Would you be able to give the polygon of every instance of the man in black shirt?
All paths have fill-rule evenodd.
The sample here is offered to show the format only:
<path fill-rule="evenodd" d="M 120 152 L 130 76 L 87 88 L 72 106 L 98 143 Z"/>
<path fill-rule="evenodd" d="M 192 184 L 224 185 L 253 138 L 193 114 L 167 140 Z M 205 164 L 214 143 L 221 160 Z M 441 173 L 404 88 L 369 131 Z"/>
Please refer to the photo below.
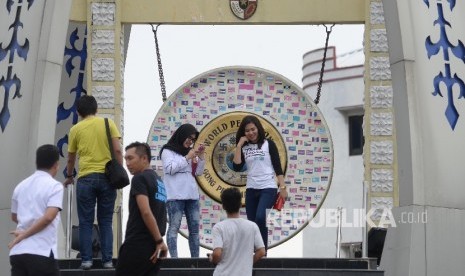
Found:
<path fill-rule="evenodd" d="M 139 275 L 137 276 L 150 275 L 156 275 L 159 270 L 159 260 L 165 258 L 167 254 L 167 247 L 163 239 L 166 229 L 166 194 L 164 185 L 161 179 L 150 167 L 151 153 L 150 148 L 146 143 L 134 142 L 126 147 L 125 159 L 128 170 L 134 175 L 131 182 L 131 186 L 129 202 L 129 216 L 126 231 L 125 240 L 120 249 L 116 271 L 116 276 Z"/>

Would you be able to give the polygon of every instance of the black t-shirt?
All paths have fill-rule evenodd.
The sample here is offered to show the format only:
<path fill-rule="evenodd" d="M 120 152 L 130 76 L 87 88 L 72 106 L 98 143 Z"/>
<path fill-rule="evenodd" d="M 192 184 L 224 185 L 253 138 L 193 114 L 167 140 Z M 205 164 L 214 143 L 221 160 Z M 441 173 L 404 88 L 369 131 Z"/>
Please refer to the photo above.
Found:
<path fill-rule="evenodd" d="M 156 220 L 161 235 L 164 236 L 166 229 L 167 220 L 166 207 L 166 190 L 161 178 L 152 170 L 148 169 L 133 176 L 131 182 L 131 186 L 129 202 L 129 216 L 126 231 L 125 241 L 132 242 L 147 242 L 154 241 L 153 238 L 145 224 L 141 216 L 136 200 L 136 195 L 144 195 L 148 196 L 151 210 Z"/>

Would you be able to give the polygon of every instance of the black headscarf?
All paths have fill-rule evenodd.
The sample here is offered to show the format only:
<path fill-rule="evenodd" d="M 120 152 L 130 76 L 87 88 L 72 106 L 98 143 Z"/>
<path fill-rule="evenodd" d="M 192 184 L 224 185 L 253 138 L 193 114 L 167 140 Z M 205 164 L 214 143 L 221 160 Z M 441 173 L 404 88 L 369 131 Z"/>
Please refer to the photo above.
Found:
<path fill-rule="evenodd" d="M 164 149 L 168 149 L 177 153 L 183 156 L 187 155 L 190 150 L 190 148 L 185 148 L 183 145 L 186 139 L 194 134 L 196 138 L 196 140 L 199 135 L 199 133 L 193 125 L 189 124 L 183 124 L 174 132 L 168 143 L 163 146 L 160 152 L 160 157 Z"/>

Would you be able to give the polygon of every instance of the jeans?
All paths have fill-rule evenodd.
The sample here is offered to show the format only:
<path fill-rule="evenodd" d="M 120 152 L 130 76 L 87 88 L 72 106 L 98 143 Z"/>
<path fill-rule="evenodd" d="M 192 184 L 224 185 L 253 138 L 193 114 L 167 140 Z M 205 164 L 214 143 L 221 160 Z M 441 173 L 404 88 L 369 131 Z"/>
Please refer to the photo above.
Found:
<path fill-rule="evenodd" d="M 167 202 L 167 206 L 169 221 L 167 236 L 167 243 L 171 258 L 178 258 L 177 249 L 177 238 L 178 232 L 180 228 L 183 212 L 185 214 L 189 233 L 188 239 L 191 257 L 199 257 L 199 222 L 200 218 L 199 207 L 199 200 L 173 200 Z"/>
<path fill-rule="evenodd" d="M 277 188 L 255 189 L 248 188 L 250 189 L 246 189 L 246 196 L 245 200 L 246 206 L 247 219 L 256 223 L 259 229 L 265 246 L 266 251 L 268 247 L 268 230 L 266 224 L 267 209 L 271 209 L 274 204 L 276 200 L 277 194 Z"/>
<path fill-rule="evenodd" d="M 92 231 L 95 215 L 95 207 L 97 203 L 97 218 L 100 235 L 100 242 L 102 254 L 102 262 L 104 263 L 112 260 L 113 250 L 113 242 L 112 221 L 116 196 L 116 190 L 111 188 L 106 177 L 103 173 L 94 173 L 78 178 L 76 189 L 77 203 L 77 207 L 79 223 L 79 234 L 80 252 L 82 261 L 88 261 L 92 262 Z"/>

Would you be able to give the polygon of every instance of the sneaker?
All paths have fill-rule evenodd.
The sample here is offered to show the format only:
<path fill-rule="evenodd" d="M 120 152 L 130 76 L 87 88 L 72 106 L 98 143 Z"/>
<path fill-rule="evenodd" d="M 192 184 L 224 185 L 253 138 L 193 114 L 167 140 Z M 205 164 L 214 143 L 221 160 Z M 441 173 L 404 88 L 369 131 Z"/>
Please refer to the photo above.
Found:
<path fill-rule="evenodd" d="M 81 263 L 80 269 L 84 270 L 88 270 L 91 269 L 92 265 L 93 265 L 91 261 L 85 261 Z"/>
<path fill-rule="evenodd" d="M 103 268 L 106 269 L 110 269 L 114 268 L 112 261 L 108 261 L 108 262 L 103 263 Z"/>

